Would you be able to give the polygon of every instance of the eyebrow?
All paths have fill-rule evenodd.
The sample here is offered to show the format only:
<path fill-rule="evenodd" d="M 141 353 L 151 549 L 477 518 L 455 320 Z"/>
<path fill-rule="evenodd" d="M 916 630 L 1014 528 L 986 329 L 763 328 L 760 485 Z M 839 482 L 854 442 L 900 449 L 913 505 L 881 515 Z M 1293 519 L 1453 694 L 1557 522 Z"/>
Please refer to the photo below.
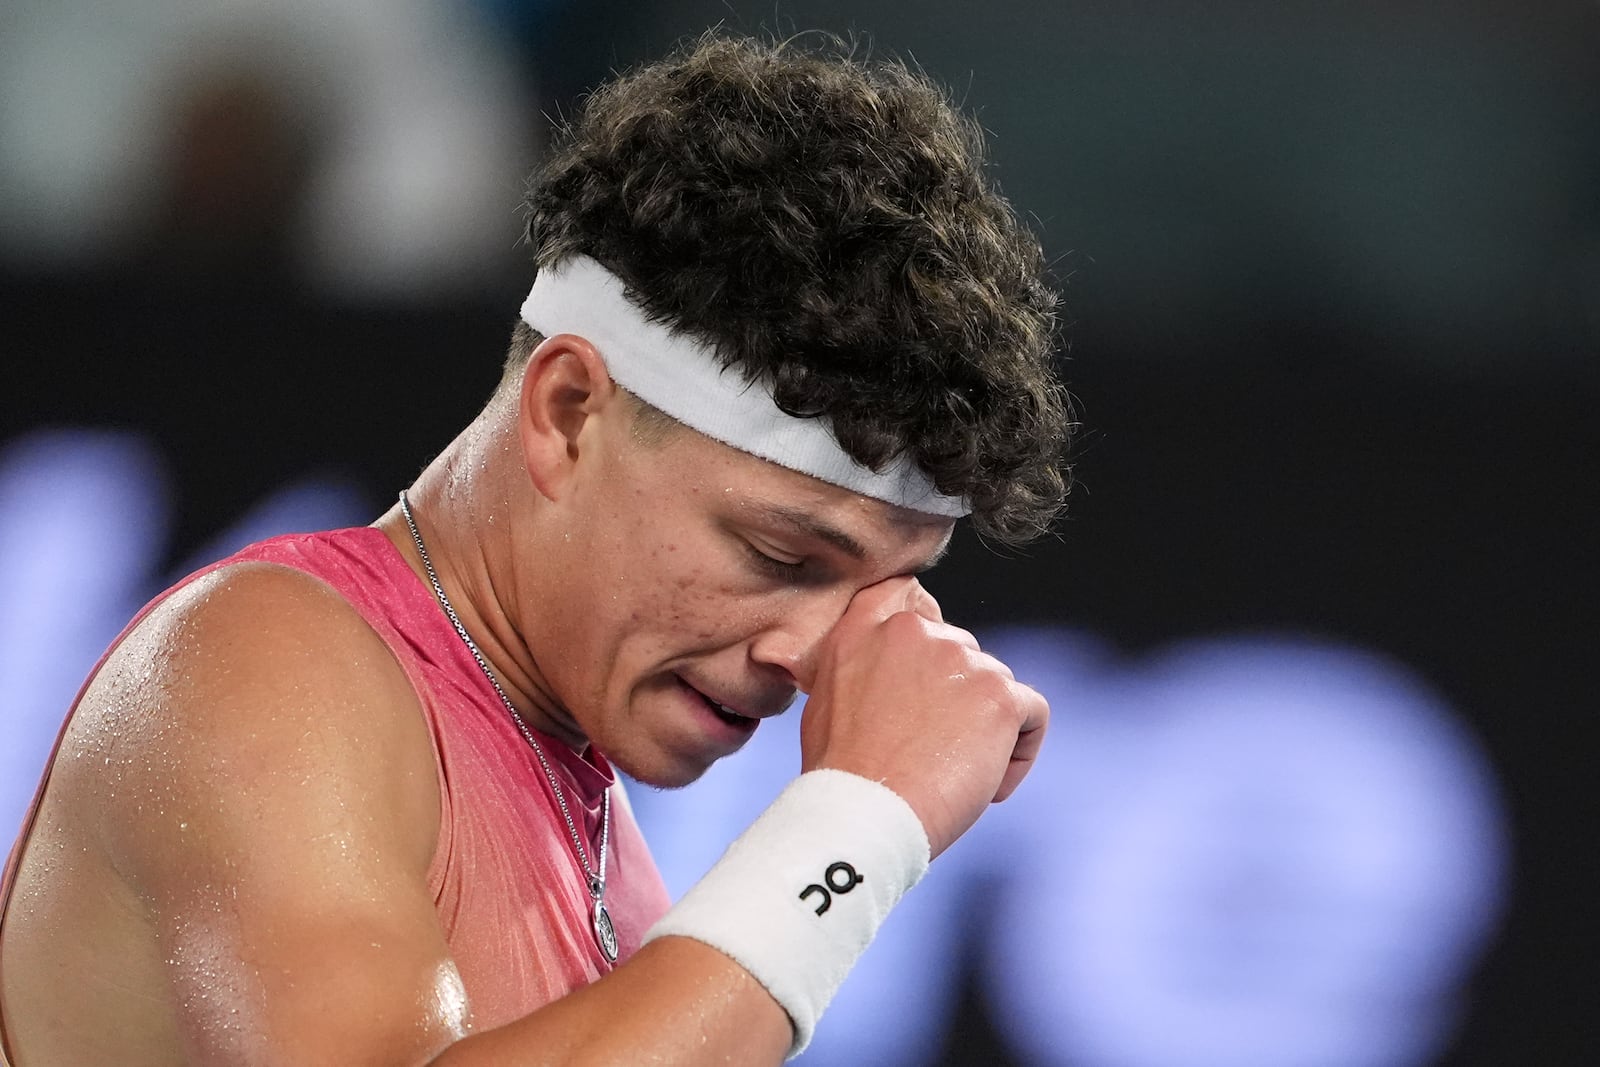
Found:
<path fill-rule="evenodd" d="M 864 560 L 867 554 L 863 546 L 850 535 L 802 510 L 781 505 L 762 503 L 754 506 L 762 517 L 788 528 L 793 532 L 826 542 L 857 561 Z"/>
<path fill-rule="evenodd" d="M 753 506 L 763 517 L 788 528 L 793 532 L 820 540 L 833 546 L 857 561 L 866 560 L 866 549 L 854 538 L 842 530 L 817 518 L 803 510 L 782 505 L 764 503 Z M 931 557 L 914 569 L 913 573 L 919 574 L 931 569 L 946 556 L 952 539 L 947 537 Z"/>

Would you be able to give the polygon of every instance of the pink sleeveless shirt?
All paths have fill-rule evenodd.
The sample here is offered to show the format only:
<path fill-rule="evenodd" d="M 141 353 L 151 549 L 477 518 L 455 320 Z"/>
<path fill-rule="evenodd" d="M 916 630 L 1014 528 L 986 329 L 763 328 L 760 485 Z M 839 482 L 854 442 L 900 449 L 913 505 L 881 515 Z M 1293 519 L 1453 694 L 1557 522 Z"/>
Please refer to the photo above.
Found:
<path fill-rule="evenodd" d="M 427 588 L 380 530 L 364 527 L 317 534 L 280 537 L 256 544 L 183 580 L 146 606 L 116 641 L 120 642 L 166 596 L 221 566 L 244 561 L 272 562 L 308 573 L 335 589 L 380 636 L 407 674 L 427 719 L 435 750 L 441 801 L 438 834 L 428 882 L 440 923 L 464 982 L 477 1030 L 501 1026 L 594 980 L 609 970 L 591 929 L 588 884 L 550 783 L 488 681 Z M 646 930 L 669 907 L 667 893 L 609 764 L 592 746 L 586 759 L 554 739 L 539 736 L 593 861 L 593 843 L 599 839 L 603 795 L 610 789 L 613 799 L 605 899 L 624 960 L 638 947 Z M 49 778 L 48 768 L 0 880 L 0 930 L 19 864 Z M 0 1064 L 10 1050 L 0 1026 Z"/>

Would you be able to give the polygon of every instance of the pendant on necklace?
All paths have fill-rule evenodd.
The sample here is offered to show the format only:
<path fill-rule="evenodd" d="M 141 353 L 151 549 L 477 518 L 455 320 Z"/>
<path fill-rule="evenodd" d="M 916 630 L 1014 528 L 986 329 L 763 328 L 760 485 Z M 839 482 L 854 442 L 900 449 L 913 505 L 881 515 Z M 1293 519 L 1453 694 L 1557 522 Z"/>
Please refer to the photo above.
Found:
<path fill-rule="evenodd" d="M 598 896 L 593 900 L 592 919 L 593 930 L 597 943 L 608 963 L 615 963 L 619 954 L 619 945 L 615 929 L 606 907 Z"/>

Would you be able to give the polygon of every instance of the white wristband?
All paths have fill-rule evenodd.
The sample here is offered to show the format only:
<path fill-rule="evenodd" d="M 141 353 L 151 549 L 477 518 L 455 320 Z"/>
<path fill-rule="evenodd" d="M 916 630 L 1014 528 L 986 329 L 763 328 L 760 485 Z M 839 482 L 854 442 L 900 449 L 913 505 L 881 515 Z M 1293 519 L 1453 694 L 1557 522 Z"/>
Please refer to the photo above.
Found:
<path fill-rule="evenodd" d="M 728 849 L 720 860 L 646 935 L 645 942 L 667 935 L 688 936 L 718 949 L 752 974 L 789 1014 L 795 1033 L 791 1057 L 804 1049 L 829 1001 L 894 904 L 925 874 L 931 854 L 924 827 L 905 800 L 882 784 L 845 771 L 827 769 L 808 772 L 796 778 Z"/>

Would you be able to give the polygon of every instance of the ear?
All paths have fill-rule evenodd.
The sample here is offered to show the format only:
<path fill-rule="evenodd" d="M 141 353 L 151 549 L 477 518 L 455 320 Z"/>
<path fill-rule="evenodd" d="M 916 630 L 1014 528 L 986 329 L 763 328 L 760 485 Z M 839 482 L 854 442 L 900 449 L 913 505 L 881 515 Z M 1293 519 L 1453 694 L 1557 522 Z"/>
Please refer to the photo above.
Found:
<path fill-rule="evenodd" d="M 583 453 L 579 443 L 588 444 L 583 431 L 592 426 L 594 418 L 618 402 L 618 390 L 597 350 L 586 338 L 571 334 L 560 334 L 545 339 L 533 351 L 524 370 L 518 402 L 517 432 L 525 466 L 534 486 L 548 499 L 556 499 L 570 482 Z"/>

